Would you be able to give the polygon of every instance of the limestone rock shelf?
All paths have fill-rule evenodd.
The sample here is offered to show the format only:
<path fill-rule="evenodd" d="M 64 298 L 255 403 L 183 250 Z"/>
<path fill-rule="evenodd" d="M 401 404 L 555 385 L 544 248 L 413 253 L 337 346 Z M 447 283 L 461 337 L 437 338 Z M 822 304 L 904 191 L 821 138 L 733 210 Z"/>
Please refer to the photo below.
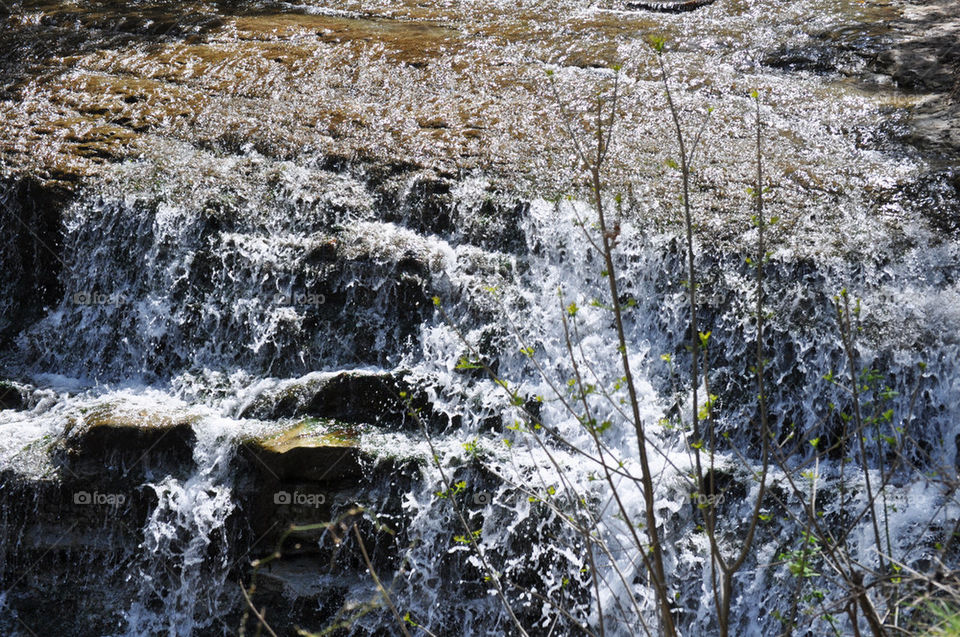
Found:
<path fill-rule="evenodd" d="M 204 478 L 194 454 L 216 451 L 216 442 L 197 440 L 203 417 L 196 409 L 148 408 L 113 400 L 82 409 L 69 418 L 63 435 L 44 442 L 54 468 L 53 474 L 32 477 L 9 470 L 0 473 L 2 513 L 0 562 L 12 582 L 9 599 L 16 604 L 19 615 L 34 631 L 62 630 L 79 636 L 108 634 L 129 604 L 132 585 L 148 560 L 162 558 L 143 552 L 150 534 L 169 527 L 151 527 L 159 507 L 187 504 L 179 498 L 197 498 L 193 506 L 202 507 L 203 493 L 190 494 L 190 484 Z M 398 461 L 378 462 L 361 450 L 362 435 L 373 430 L 372 425 L 308 417 L 265 423 L 231 439 L 224 457 L 230 459 L 219 479 L 208 483 L 207 490 L 228 484 L 231 512 L 221 529 L 211 535 L 209 551 L 219 551 L 230 566 L 224 572 L 231 582 L 251 577 L 250 562 L 281 550 L 285 558 L 258 575 L 263 586 L 258 598 L 284 613 L 277 626 L 282 629 L 306 622 L 321 622 L 341 607 L 323 609 L 322 600 L 338 599 L 351 572 L 359 579 L 363 564 L 354 546 L 341 548 L 329 538 L 355 522 L 378 564 L 389 571 L 393 557 L 380 537 L 384 532 L 359 516 L 358 502 L 382 479 L 395 479 L 405 471 Z M 61 601 L 57 615 L 48 614 L 37 602 L 36 590 Z M 178 529 L 171 550 L 185 550 L 192 538 L 183 535 L 188 525 Z M 239 626 L 241 606 L 217 620 Z M 334 568 L 338 574 L 337 584 L 325 583 L 323 575 Z M 236 590 L 228 586 L 227 597 L 235 602 Z M 12 398 L 2 405 L 8 410 L 16 406 Z M 175 516 L 192 515 L 187 508 Z M 206 470 L 217 471 L 216 462 Z"/>

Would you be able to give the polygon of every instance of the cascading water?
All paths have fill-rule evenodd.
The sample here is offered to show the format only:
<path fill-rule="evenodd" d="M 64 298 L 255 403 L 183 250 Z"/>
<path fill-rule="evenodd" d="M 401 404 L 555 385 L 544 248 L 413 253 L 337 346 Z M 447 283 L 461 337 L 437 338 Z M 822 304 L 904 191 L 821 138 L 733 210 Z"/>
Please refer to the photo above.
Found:
<path fill-rule="evenodd" d="M 230 443 L 235 433 L 230 424 L 210 419 L 196 427 L 198 438 L 194 453 L 197 470 L 184 481 L 168 476 L 146 486 L 155 492 L 157 503 L 145 525 L 143 542 L 139 545 L 140 561 L 129 577 L 131 590 L 135 591 L 134 601 L 126 612 L 128 620 L 124 635 L 164 634 L 171 635 L 195 634 L 209 628 L 236 603 L 236 594 L 226 580 L 232 562 L 226 520 L 234 510 L 229 473 L 233 447 Z"/>
<path fill-rule="evenodd" d="M 932 302 L 940 309 L 919 309 L 904 299 L 952 299 L 957 290 L 937 277 L 921 295 L 916 288 L 917 273 L 934 271 L 937 263 L 956 263 L 956 245 L 911 253 L 902 265 L 859 264 L 855 274 L 841 261 L 819 273 L 815 287 L 808 284 L 794 296 L 772 297 L 768 369 L 777 382 L 770 401 L 781 439 L 800 430 L 806 441 L 838 435 L 831 414 L 849 398 L 822 378 L 843 364 L 829 291 L 849 287 L 862 297 L 865 320 L 861 365 L 888 373 L 900 389 L 884 405 L 914 440 L 947 440 L 903 452 L 923 455 L 923 464 L 949 475 L 956 465 L 956 416 L 951 397 L 956 391 L 958 342 L 939 327 L 951 321 L 956 304 Z M 500 315 L 515 346 L 498 349 L 500 377 L 521 381 L 521 394 L 547 397 L 540 416 L 577 449 L 593 449 L 586 427 L 570 417 L 556 394 L 574 374 L 569 362 L 575 359 L 598 387 L 614 387 L 621 374 L 609 313 L 603 306 L 603 281 L 595 275 L 597 254 L 565 249 L 579 241 L 577 217 L 546 203 L 534 206 L 526 236 L 533 238 L 528 274 L 513 301 L 502 300 Z M 564 498 L 596 500 L 599 511 L 609 511 L 601 526 L 611 547 L 632 545 L 600 475 L 600 465 L 559 446 L 546 455 L 527 436 L 507 434 L 506 448 L 477 425 L 458 431 L 448 454 L 464 456 L 457 441 L 479 435 L 483 467 L 495 475 L 492 504 L 480 507 L 478 527 L 485 550 L 498 557 L 497 568 L 524 582 L 523 572 L 534 564 L 540 589 L 555 594 L 589 565 L 570 528 L 565 535 L 554 526 Z M 621 263 L 626 295 L 638 301 L 629 314 L 633 366 L 652 443 L 665 454 L 654 461 L 653 474 L 658 476 L 658 509 L 669 539 L 698 523 L 690 499 L 691 458 L 667 418 L 674 400 L 690 400 L 672 393 L 662 354 L 683 361 L 684 335 L 670 331 L 683 324 L 685 298 L 678 282 L 683 275 L 669 236 L 646 237 L 634 227 L 621 228 Z M 723 297 L 708 300 L 705 312 L 714 331 L 712 392 L 720 395 L 718 428 L 744 449 L 757 446 L 756 435 L 741 423 L 755 422 L 748 346 L 751 331 L 748 307 L 752 283 L 741 264 L 720 263 L 703 270 L 724 279 Z M 956 519 L 957 509 L 944 485 L 935 479 L 909 480 L 900 476 L 888 487 L 890 528 L 897 554 L 914 561 L 928 558 L 936 537 Z M 745 591 L 735 604 L 738 634 L 770 634 L 773 617 L 788 612 L 789 602 L 769 583 L 787 587 L 790 578 L 785 565 L 767 572 L 760 565 L 776 563 L 794 540 L 796 529 L 785 523 L 763 532 L 755 550 L 755 564 L 739 580 Z M 691 632 L 712 630 L 706 538 L 687 537 L 669 541 L 668 570 L 681 574 L 677 597 Z M 634 635 L 643 627 L 623 606 L 623 600 L 644 595 L 635 588 L 643 567 L 626 555 L 616 571 L 627 577 L 602 595 L 615 630 Z M 462 337 L 439 325 L 425 339 L 425 370 L 442 385 L 460 383 L 448 370 L 464 352 Z M 639 475 L 634 434 L 605 399 L 596 400 L 596 419 L 615 423 L 604 435 L 613 463 Z M 723 453 L 717 461 L 718 468 L 740 476 L 745 492 L 723 508 L 731 535 L 749 514 L 747 495 L 757 494 L 735 453 Z M 441 509 L 417 530 L 433 546 L 460 524 Z M 637 486 L 621 480 L 616 485 L 632 519 L 642 518 L 642 496 Z M 560 317 L 573 302 L 578 305 L 573 359 L 569 352 Z M 499 388 L 491 382 L 474 389 L 473 412 L 484 415 Z M 853 532 L 861 560 L 877 560 L 865 520 Z M 839 488 L 840 461 L 819 464 L 818 475 L 829 491 Z M 771 268 L 771 286 L 805 277 L 781 264 Z M 526 355 L 506 352 L 532 348 L 546 370 L 546 383 Z M 435 511 L 438 501 L 429 495 L 412 509 Z M 436 625 L 447 625 L 430 606 L 418 609 Z M 897 344 L 874 338 L 896 324 Z M 547 631 L 558 618 L 545 611 L 542 622 L 530 624 Z M 446 610 L 457 602 L 435 588 Z M 799 467 L 811 455 L 813 447 L 792 459 Z M 492 412 L 509 410 L 507 393 Z M 775 470 L 773 484 L 786 485 L 785 475 Z M 837 501 L 824 505 L 826 514 L 837 515 Z M 860 484 L 847 467 L 847 484 Z M 529 493 L 541 507 L 526 503 Z M 556 497 L 554 509 L 542 503 Z M 788 507 L 803 504 L 787 497 Z M 591 608 L 577 607 L 585 618 Z M 907 505 L 922 501 L 922 510 Z M 920 538 L 917 529 L 932 529 Z M 866 505 L 862 491 L 856 501 Z"/>
<path fill-rule="evenodd" d="M 525 203 L 478 168 L 431 181 L 410 162 L 317 152 L 319 137 L 289 151 L 275 121 L 252 127 L 252 99 L 269 99 L 270 109 L 307 109 L 309 89 L 281 105 L 274 85 L 296 83 L 257 66 L 286 63 L 283 50 L 266 50 L 254 62 L 233 56 L 234 39 L 268 45 L 303 20 L 319 48 L 353 28 L 405 47 L 404 6 L 367 26 L 355 8 L 258 4 L 222 30 L 216 19 L 172 36 L 192 42 L 211 28 L 210 46 L 226 43 L 223 59 L 203 48 L 194 58 L 147 40 L 128 60 L 85 51 L 93 76 L 142 72 L 151 83 L 176 61 L 179 91 L 196 91 L 237 75 L 263 73 L 211 108 L 203 139 L 184 141 L 178 113 L 160 119 L 168 128 L 131 156 L 106 165 L 75 192 L 6 179 L 0 199 L 0 281 L 2 529 L 9 549 L 0 556 L 3 634 L 32 634 L 48 594 L 62 594 L 79 635 L 234 635 L 247 604 L 237 583 L 257 582 L 252 605 L 266 610 L 266 623 L 317 630 L 349 618 L 347 633 L 395 634 L 397 618 L 384 606 L 356 539 L 338 521 L 355 520 L 372 565 L 410 629 L 419 624 L 435 634 L 513 634 L 507 606 L 531 636 L 604 628 L 607 635 L 656 634 L 656 599 L 636 544 L 646 542 L 637 435 L 624 411 L 625 388 L 602 258 L 583 233 L 591 233 L 594 213 L 580 198 L 553 195 L 574 188 L 561 128 L 524 120 L 523 108 L 504 108 L 497 123 L 521 139 L 545 137 L 515 170 L 518 182 L 544 170 Z M 770 174 L 776 174 L 769 215 L 778 217 L 765 267 L 769 411 L 776 441 L 790 455 L 769 471 L 773 497 L 735 587 L 731 634 L 774 635 L 784 626 L 799 588 L 789 555 L 796 555 L 804 529 L 795 513 L 815 480 L 823 519 L 850 532 L 839 543 L 869 569 L 888 557 L 877 552 L 868 516 L 850 522 L 849 511 L 866 505 L 864 457 L 874 486 L 882 484 L 885 546 L 906 568 L 932 573 L 938 558 L 955 568 L 955 551 L 942 550 L 960 511 L 950 487 L 960 465 L 960 244 L 942 220 L 957 213 L 948 173 L 928 179 L 928 163 L 900 145 L 901 123 L 887 105 L 848 77 L 866 74 L 864 53 L 810 35 L 859 19 L 863 29 L 837 30 L 873 52 L 873 7 L 840 9 L 812 1 L 778 9 L 773 23 L 750 6 L 709 8 L 707 17 L 664 18 L 663 29 L 695 32 L 676 54 L 680 106 L 698 114 L 705 94 L 721 104 L 701 133 L 706 160 L 699 171 L 697 265 L 700 275 L 700 331 L 710 331 L 707 382 L 692 406 L 684 250 L 675 206 L 677 176 L 667 167 L 673 141 L 660 111 L 647 105 L 660 97 L 656 74 L 636 69 L 622 79 L 625 108 L 618 129 L 611 182 L 629 184 L 628 211 L 618 219 L 616 257 L 629 358 L 654 477 L 670 592 L 682 635 L 716 634 L 708 540 L 700 527 L 688 415 L 709 396 L 721 440 L 711 479 L 723 484 L 718 533 L 732 547 L 759 489 L 754 478 L 760 466 L 753 342 L 756 231 L 750 229 L 750 200 L 734 192 L 751 172 L 751 105 L 741 85 L 761 86 L 777 103 L 763 106 Z M 420 77 L 423 65 L 405 48 L 398 63 L 377 48 L 350 53 L 370 66 L 325 67 L 317 52 L 297 58 L 308 69 L 296 80 L 341 91 L 358 110 L 329 118 L 398 134 L 443 134 L 449 124 L 420 114 L 421 107 L 450 117 L 443 99 L 422 99 L 422 88 L 456 86 L 448 72 Z M 843 441 L 849 370 L 833 299 L 843 290 L 862 308 L 854 349 L 863 401 L 883 417 L 870 422 L 865 449 L 818 450 Z M 573 56 L 551 68 L 571 110 L 582 106 L 577 93 L 609 84 L 613 73 Z M 355 464 L 279 464 L 272 451 L 359 449 Z M 362 109 L 395 92 L 413 115 L 393 130 Z M 843 592 L 829 573 L 810 585 L 799 610 L 834 607 Z M 796 635 L 854 631 L 846 617 L 804 619 Z M 639 19 L 619 6 L 574 7 L 579 20 Z M 306 518 L 333 524 L 280 535 L 297 520 L 289 501 L 316 507 Z M 457 47 L 462 33 L 441 23 L 415 32 Z M 620 55 L 640 58 L 646 45 L 615 35 Z M 802 34 L 781 25 L 804 11 L 817 15 Z M 134 22 L 130 32 L 157 38 L 155 16 Z M 266 13 L 268 37 L 246 37 L 249 22 Z M 478 104 L 501 89 L 473 76 Z M 113 44 L 98 16 L 76 22 Z M 491 26 L 469 6 L 450 19 Z M 520 40 L 503 59 L 538 59 Z M 219 132 L 221 108 L 247 115 Z M 46 90 L 41 84 L 21 97 L 25 106 Z M 580 398 L 576 379 L 594 389 Z"/>

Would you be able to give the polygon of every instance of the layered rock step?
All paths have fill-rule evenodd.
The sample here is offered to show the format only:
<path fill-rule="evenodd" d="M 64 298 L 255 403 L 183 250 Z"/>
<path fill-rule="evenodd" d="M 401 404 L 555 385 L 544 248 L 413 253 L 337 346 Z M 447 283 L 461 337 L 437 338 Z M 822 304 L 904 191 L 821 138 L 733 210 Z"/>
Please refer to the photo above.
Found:
<path fill-rule="evenodd" d="M 111 634 L 122 627 L 132 602 L 159 609 L 173 589 L 196 568 L 215 580 L 205 582 L 205 593 L 224 607 L 209 634 L 221 634 L 221 623 L 239 627 L 243 607 L 237 582 L 253 585 L 251 565 L 258 559 L 283 556 L 256 570 L 257 603 L 269 606 L 276 615 L 275 630 L 323 623 L 339 610 L 353 580 L 359 583 L 366 567 L 355 540 L 357 532 L 377 567 L 388 573 L 397 565 L 391 533 L 365 518 L 361 504 L 383 479 L 395 480 L 407 471 L 398 460 L 378 462 L 360 446 L 363 435 L 376 430 L 403 427 L 401 399 L 393 391 L 405 387 L 402 376 L 384 372 L 341 372 L 315 375 L 258 396 L 243 408 L 244 413 L 277 416 L 275 420 L 245 419 L 231 422 L 248 423 L 239 434 L 211 435 L 208 429 L 216 426 L 204 409 L 105 401 L 76 409 L 61 436 L 43 439 L 53 470 L 45 476 L 30 476 L 7 469 L 0 476 L 3 546 L 0 569 L 10 606 L 33 631 L 69 630 L 77 636 Z M 7 383 L 2 386 L 5 410 L 29 406 L 29 390 Z M 221 528 L 205 528 L 202 521 L 211 512 L 198 510 L 219 501 L 224 516 Z M 191 566 L 187 557 L 199 538 L 205 547 L 202 564 Z M 139 583 L 142 594 L 144 577 L 154 579 L 146 599 L 133 600 Z M 55 616 L 45 611 L 43 600 L 54 596 L 62 602 Z M 158 537 L 167 554 L 149 554 Z M 216 499 L 227 492 L 228 502 Z"/>

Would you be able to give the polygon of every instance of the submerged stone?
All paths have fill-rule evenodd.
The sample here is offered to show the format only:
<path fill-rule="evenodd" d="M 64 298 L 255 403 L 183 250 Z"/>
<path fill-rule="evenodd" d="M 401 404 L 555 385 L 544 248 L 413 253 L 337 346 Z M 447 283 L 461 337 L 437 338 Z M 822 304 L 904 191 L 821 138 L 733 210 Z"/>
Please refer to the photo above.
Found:
<path fill-rule="evenodd" d="M 665 13 L 682 13 L 692 11 L 712 4 L 715 0 L 674 0 L 652 1 L 635 1 L 625 3 L 627 7 L 633 9 L 640 9 L 654 12 Z"/>

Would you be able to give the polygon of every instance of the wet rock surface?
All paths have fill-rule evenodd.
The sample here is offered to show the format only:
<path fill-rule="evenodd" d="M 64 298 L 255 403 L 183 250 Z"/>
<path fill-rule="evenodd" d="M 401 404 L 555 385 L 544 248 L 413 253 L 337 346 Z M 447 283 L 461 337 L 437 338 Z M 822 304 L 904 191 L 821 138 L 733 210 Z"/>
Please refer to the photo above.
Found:
<path fill-rule="evenodd" d="M 343 424 L 368 425 L 419 430 L 422 424 L 434 425 L 442 422 L 440 416 L 432 412 L 428 401 L 422 391 L 410 382 L 409 375 L 401 372 L 382 372 L 348 371 L 309 376 L 305 378 L 287 381 L 256 396 L 240 412 L 241 417 L 272 419 L 291 418 L 309 416 L 321 419 L 330 419 Z M 419 411 L 419 420 L 410 416 L 411 409 Z"/>
<path fill-rule="evenodd" d="M 363 102 L 382 87 L 388 89 L 394 71 L 418 81 L 428 96 L 442 71 L 437 64 L 471 48 L 469 42 L 444 13 L 420 16 L 415 8 L 400 7 L 367 14 L 336 10 L 320 13 L 264 8 L 242 3 L 194 3 L 191 20 L 171 19 L 164 4 L 146 4 L 124 14 L 108 3 L 77 6 L 27 2 L 8 18 L 3 34 L 10 62 L 5 65 L 4 111 L 20 131 L 3 145 L 4 156 L 18 164 L 34 164 L 37 173 L 69 181 L 95 173 L 102 163 L 135 156 L 157 135 L 170 136 L 222 152 L 239 152 L 248 145 L 271 157 L 292 158 L 309 146 L 329 163 L 360 160 L 382 173 L 384 164 L 408 171 L 433 170 L 435 175 L 455 175 L 469 164 L 496 160 L 480 141 L 490 135 L 491 122 L 484 121 L 484 104 L 474 104 L 475 113 L 409 114 L 401 126 L 382 126 L 397 115 L 422 106 L 417 98 L 379 93 L 386 101 Z M 63 65 L 38 82 L 36 64 Z M 379 53 L 364 54 L 369 43 L 376 43 Z M 50 152 L 39 154 L 33 143 Z"/>
<path fill-rule="evenodd" d="M 16 410 L 23 409 L 25 405 L 25 401 L 20 388 L 13 384 L 4 381 L 0 381 L 0 409 L 9 409 Z"/>
<path fill-rule="evenodd" d="M 254 466 L 265 473 L 265 477 L 274 479 L 279 482 L 331 482 L 344 479 L 358 479 L 364 475 L 361 453 L 357 447 L 357 431 L 342 423 L 317 421 L 304 421 L 277 435 L 264 439 L 257 439 L 244 443 L 243 449 L 254 461 Z"/>
<path fill-rule="evenodd" d="M 570 218 L 536 219 L 535 200 L 587 194 L 555 99 L 558 94 L 586 131 L 595 88 L 613 85 L 612 64 L 624 63 L 618 142 L 610 161 L 610 187 L 627 193 L 623 220 L 679 237 L 674 142 L 646 35 L 667 35 L 668 61 L 685 124 L 700 122 L 712 102 L 695 186 L 704 251 L 703 321 L 714 326 L 712 390 L 724 395 L 722 431 L 746 452 L 757 452 L 757 437 L 742 425 L 753 420 L 748 318 L 752 200 L 742 194 L 753 175 L 753 88 L 762 96 L 773 227 L 769 279 L 778 287 L 769 370 L 784 387 L 776 417 L 833 443 L 841 424 L 822 417 L 833 406 L 803 399 L 839 355 L 805 350 L 833 328 L 829 296 L 853 279 L 895 310 L 866 326 L 866 338 L 950 359 L 956 265 L 948 241 L 959 232 L 960 184 L 957 179 L 956 18 L 949 3 L 755 2 L 449 4 L 392 0 L 372 6 L 356 3 L 188 2 L 91 3 L 22 1 L 0 14 L 0 346 L 3 377 L 75 375 L 87 383 L 157 383 L 198 407 L 229 397 L 230 405 L 202 424 L 217 427 L 225 419 L 267 428 L 218 447 L 200 435 L 193 407 L 167 411 L 107 404 L 59 418 L 56 407 L 75 399 L 74 388 L 36 398 L 0 382 L 0 406 L 9 430 L 49 417 L 43 427 L 3 449 L 17 464 L 41 457 L 52 465 L 41 477 L 6 469 L 0 476 L 4 540 L 1 572 L 20 620 L 41 633 L 117 635 L 135 615 L 130 596 L 144 596 L 147 615 L 188 607 L 193 635 L 231 633 L 243 609 L 233 582 L 250 577 L 252 559 L 280 550 L 286 558 L 259 570 L 260 598 L 280 631 L 324 625 L 364 592 L 366 562 L 355 544 L 340 542 L 354 521 L 381 575 L 403 571 L 399 550 L 422 541 L 407 529 L 421 502 L 435 506 L 429 574 L 463 586 L 438 592 L 441 628 L 462 629 L 449 611 L 484 598 L 486 585 L 454 536 L 445 486 L 424 489 L 409 457 L 375 458 L 358 443 L 371 431 L 421 443 L 421 423 L 437 434 L 472 426 L 446 453 L 454 481 L 476 481 L 462 496 L 478 526 L 500 480 L 479 470 L 484 434 L 511 436 L 499 390 L 473 362 L 474 350 L 495 369 L 519 369 L 512 328 L 556 324 L 557 288 L 581 285 L 586 307 L 598 261 L 580 236 L 555 231 Z M 650 243 L 645 230 L 624 243 L 625 261 L 624 299 L 653 307 L 628 327 L 645 346 L 685 357 L 681 252 L 677 242 Z M 536 533 L 559 530 L 528 514 L 502 538 L 518 578 L 532 587 L 555 563 L 525 559 Z M 197 608 L 175 588 L 192 576 L 229 584 L 228 601 Z M 747 490 L 747 477 L 718 471 L 712 478 L 734 512 Z M 909 276 L 925 281 L 918 294 L 895 288 L 895 265 L 909 254 Z M 933 422 L 950 407 L 931 398 L 915 413 Z M 356 518 L 374 492 L 382 519 Z M 691 577 L 682 602 L 695 609 L 702 593 Z M 537 355 L 563 338 L 535 333 Z M 440 307 L 472 345 L 449 336 Z M 663 374 L 651 381 L 664 397 L 674 391 Z M 870 361 L 892 366 L 906 383 L 915 379 L 879 354 Z M 169 571 L 188 562 L 221 571 Z M 404 371 L 428 358 L 429 374 Z M 514 398 L 539 411 L 541 403 L 526 394 Z M 49 599 L 64 600 L 56 618 L 48 612 Z M 528 605 L 525 620 L 537 621 L 541 608 Z M 697 513 L 683 493 L 682 516 Z"/>
<path fill-rule="evenodd" d="M 655 78 L 655 68 L 641 38 L 646 34 L 677 36 L 685 17 L 657 17 L 614 3 L 580 16 L 564 4 L 546 9 L 489 7 L 480 15 L 464 7 L 422 5 L 398 0 L 363 10 L 347 2 L 327 6 L 244 3 L 191 3 L 178 19 L 170 17 L 163 3 L 141 3 L 125 11 L 110 3 L 22 2 L 7 17 L 2 36 L 5 52 L 0 152 L 9 171 L 21 169 L 38 178 L 77 185 L 101 173 L 107 164 L 148 155 L 159 139 L 176 139 L 223 155 L 256 151 L 273 159 L 309 162 L 362 176 L 390 217 L 409 223 L 414 229 L 450 235 L 499 250 L 510 243 L 512 220 L 525 195 L 558 189 L 574 180 L 544 69 L 600 69 L 623 63 L 645 82 Z M 911 86 L 910 73 L 918 73 L 938 86 L 949 81 L 949 55 L 940 61 L 935 51 L 950 39 L 948 4 L 896 23 L 897 10 L 872 4 L 844 13 L 845 21 L 825 27 L 813 20 L 792 42 L 767 54 L 764 63 L 791 71 L 860 73 L 871 59 L 890 59 L 898 82 Z M 729 3 L 696 11 L 695 29 L 717 19 L 718 42 L 705 42 L 701 54 L 736 46 L 746 34 L 737 32 L 753 8 Z M 492 179 L 489 222 L 471 226 L 474 215 L 459 213 L 448 194 L 464 176 L 480 172 Z M 938 70 L 925 72 L 912 50 L 937 60 Z M 581 44 L 572 48 L 549 36 L 560 29 Z M 622 158 L 645 156 L 626 139 Z M 692 70 L 705 62 L 689 59 Z M 692 3 L 659 3 L 686 7 Z"/>
<path fill-rule="evenodd" d="M 57 474 L 42 480 L 7 471 L 0 474 L 3 544 L 0 556 L 8 603 L 15 607 L 17 620 L 34 631 L 60 630 L 82 637 L 111 634 L 125 625 L 122 615 L 129 596 L 130 578 L 143 577 L 143 529 L 156 514 L 159 504 L 172 496 L 164 485 L 188 483 L 194 473 L 195 418 L 175 411 L 145 411 L 134 405 L 110 404 L 86 411 L 63 441 L 50 448 Z M 393 536 L 357 517 L 362 495 L 385 476 L 398 476 L 402 466 L 390 463 L 377 467 L 359 450 L 359 426 L 312 419 L 237 439 L 230 469 L 235 509 L 208 550 L 225 552 L 229 577 L 248 579 L 250 561 L 282 550 L 285 559 L 261 569 L 258 603 L 269 603 L 278 616 L 274 627 L 283 630 L 328 620 L 340 610 L 349 572 L 359 579 L 366 566 L 355 544 L 341 547 L 337 536 L 356 524 L 377 567 L 385 571 L 397 567 Z M 211 625 L 197 624 L 189 634 L 217 635 L 241 625 L 242 601 Z M 59 600 L 55 614 L 35 593 L 39 590 Z M 145 604 L 159 604 L 165 592 L 157 589 L 155 599 L 142 599 Z M 336 572 L 338 580 L 324 584 L 322 577 Z M 176 542 L 190 543 L 191 537 L 178 532 Z"/>
<path fill-rule="evenodd" d="M 69 191 L 33 178 L 28 175 L 21 175 L 0 185 L 0 208 L 4 209 L 0 221 L 0 228 L 9 239 L 0 246 L 0 258 L 5 267 L 0 288 L 4 292 L 0 304 L 0 346 L 6 345 L 17 331 L 43 314 L 44 308 L 54 304 L 62 294 L 62 209 L 70 195 Z"/>
<path fill-rule="evenodd" d="M 879 63 L 889 69 L 899 88 L 910 92 L 956 95 L 960 81 L 960 20 L 952 3 L 941 0 L 923 3 L 911 2 L 906 3 L 900 19 L 890 25 L 893 46 L 880 56 Z"/>
<path fill-rule="evenodd" d="M 893 46 L 878 55 L 877 66 L 893 78 L 898 89 L 915 98 L 910 139 L 921 151 L 942 155 L 941 161 L 955 164 L 960 153 L 960 23 L 954 3 L 945 0 L 923 3 L 907 2 L 900 18 L 891 24 Z"/>
<path fill-rule="evenodd" d="M 193 450 L 196 440 L 190 417 L 160 412 L 136 411 L 132 413 L 115 409 L 110 404 L 81 415 L 80 422 L 70 425 L 64 447 L 58 454 L 62 471 L 77 480 L 136 482 L 154 474 L 181 475 L 191 472 L 193 461 Z"/>

